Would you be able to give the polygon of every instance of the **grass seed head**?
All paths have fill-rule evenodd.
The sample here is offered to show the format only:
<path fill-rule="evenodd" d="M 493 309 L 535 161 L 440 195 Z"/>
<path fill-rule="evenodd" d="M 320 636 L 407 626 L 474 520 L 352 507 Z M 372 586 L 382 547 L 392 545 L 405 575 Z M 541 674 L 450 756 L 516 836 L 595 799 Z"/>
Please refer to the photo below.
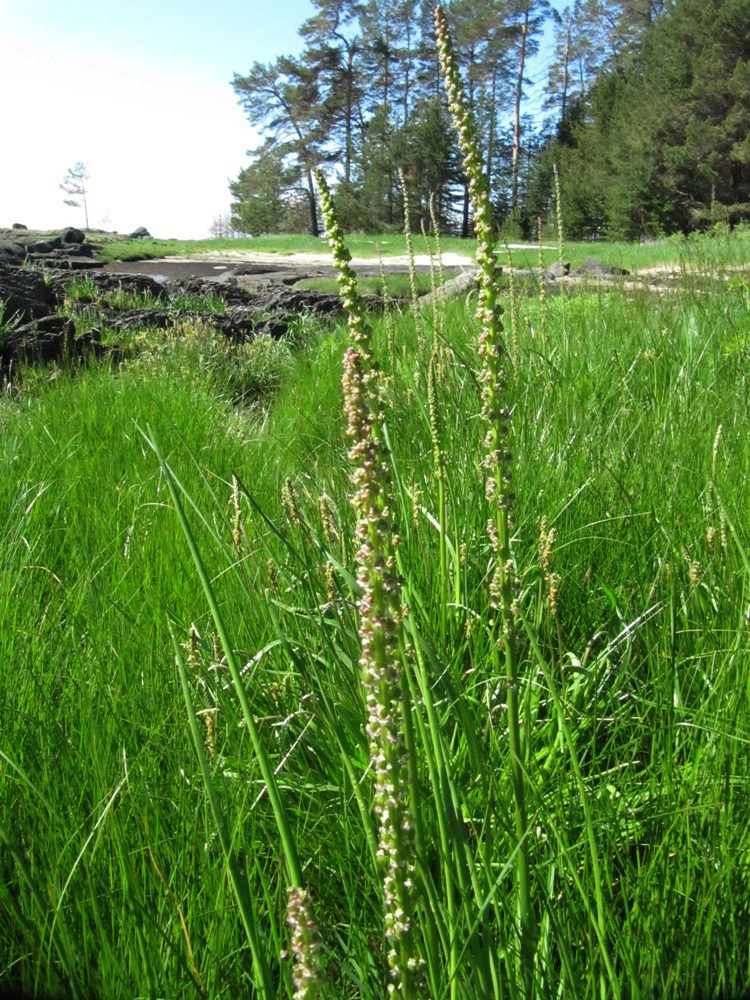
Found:
<path fill-rule="evenodd" d="M 413 886 L 413 821 L 408 793 L 408 761 L 403 731 L 404 693 L 399 643 L 402 618 L 401 585 L 396 568 L 397 535 L 394 523 L 391 478 L 385 443 L 383 405 L 371 356 L 369 331 L 364 323 L 360 301 L 332 199 L 322 174 L 316 173 L 325 221 L 347 315 L 351 342 L 344 355 L 342 384 L 353 489 L 351 502 L 357 516 L 357 579 L 362 591 L 359 603 L 360 668 L 365 697 L 370 754 L 374 772 L 374 808 L 379 824 L 378 860 L 381 867 L 384 898 L 384 921 L 390 977 L 389 994 L 413 996 L 419 965 L 412 952 Z"/>
<path fill-rule="evenodd" d="M 287 923 L 291 931 L 290 949 L 294 965 L 292 976 L 295 988 L 294 1000 L 314 1000 L 322 995 L 323 978 L 320 963 L 320 954 L 322 946 L 319 930 L 314 918 L 310 899 L 308 893 L 300 887 L 290 887 L 288 891 L 287 906 Z"/>

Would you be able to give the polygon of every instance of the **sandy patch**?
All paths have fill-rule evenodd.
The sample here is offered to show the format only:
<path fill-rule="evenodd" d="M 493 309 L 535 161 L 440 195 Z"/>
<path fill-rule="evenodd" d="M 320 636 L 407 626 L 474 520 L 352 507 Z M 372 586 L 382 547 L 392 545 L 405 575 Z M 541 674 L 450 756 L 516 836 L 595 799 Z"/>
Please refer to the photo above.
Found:
<path fill-rule="evenodd" d="M 190 257 L 168 257 L 163 259 L 168 261 L 181 262 L 200 260 L 208 261 L 213 260 L 262 265 L 272 265 L 276 268 L 291 267 L 310 267 L 333 266 L 330 253 L 309 253 L 301 252 L 289 254 L 258 252 L 243 250 L 219 250 L 206 252 Z M 475 258 L 469 254 L 449 253 L 442 254 L 443 266 L 461 268 L 475 266 Z M 389 256 L 382 258 L 385 266 L 407 267 L 409 262 L 408 255 Z M 352 267 L 372 267 L 378 264 L 378 257 L 352 257 Z M 414 258 L 415 265 L 422 267 L 429 267 L 431 258 L 426 254 L 416 254 Z M 537 245 L 511 244 L 510 250 L 538 250 Z M 543 249 L 551 250 L 555 247 L 543 247 Z"/>

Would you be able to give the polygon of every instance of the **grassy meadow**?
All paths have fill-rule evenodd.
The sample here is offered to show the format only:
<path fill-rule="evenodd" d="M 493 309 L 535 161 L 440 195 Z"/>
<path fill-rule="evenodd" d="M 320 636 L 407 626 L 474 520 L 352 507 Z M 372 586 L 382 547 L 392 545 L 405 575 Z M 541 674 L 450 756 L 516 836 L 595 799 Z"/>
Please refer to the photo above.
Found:
<path fill-rule="evenodd" d="M 701 234 L 671 236 L 641 245 L 623 242 L 566 242 L 565 256 L 574 266 L 591 257 L 630 270 L 671 265 L 696 265 L 710 262 L 725 267 L 740 266 L 750 257 L 750 231 L 740 229 L 733 233 L 724 227 L 717 226 L 711 239 Z M 253 238 L 212 239 L 187 241 L 154 239 L 130 240 L 96 236 L 100 246 L 98 257 L 104 261 L 150 259 L 172 256 L 198 256 L 225 251 L 272 254 L 283 257 L 301 253 L 327 254 L 328 248 L 324 239 L 307 235 L 270 234 Z M 347 246 L 354 257 L 377 259 L 379 252 L 384 258 L 407 255 L 406 239 L 402 233 L 374 234 L 353 233 L 347 236 Z M 441 236 L 441 249 L 444 254 L 458 254 L 473 258 L 476 251 L 476 240 Z M 530 249 L 512 251 L 514 267 L 527 268 L 538 265 L 538 252 L 531 240 Z M 543 233 L 543 260 L 547 266 L 557 259 L 557 235 L 552 229 Z M 423 237 L 414 235 L 414 252 L 421 255 L 427 252 Z M 706 245 L 711 247 L 708 258 L 704 258 Z"/>
<path fill-rule="evenodd" d="M 287 342 L 263 338 L 230 352 L 203 330 L 141 335 L 124 346 L 122 362 L 91 361 L 15 373 L 0 400 L 0 706 L 0 989 L 58 998 L 320 997 L 383 1000 L 389 978 L 383 926 L 383 884 L 361 674 L 355 525 L 340 381 L 348 329 L 303 322 Z M 514 462 L 513 571 L 518 580 L 519 702 L 527 826 L 519 845 L 509 764 L 507 682 L 492 666 L 500 635 L 489 595 L 493 556 L 487 529 L 477 320 L 462 297 L 415 318 L 407 306 L 371 319 L 392 481 L 404 615 L 400 636 L 415 898 L 411 946 L 424 998 L 732 998 L 750 987 L 750 446 L 750 276 L 692 284 L 689 265 L 720 269 L 749 261 L 746 235 L 667 243 L 687 267 L 678 295 L 604 288 L 554 296 L 505 296 L 509 446 Z M 306 886 L 315 914 L 305 940 L 321 969 L 322 985 L 295 995 L 295 959 L 305 955 L 286 921 L 290 872 Z M 516 862 L 521 848 L 529 855 L 533 962 L 519 944 Z M 657 249 L 597 245 L 583 250 L 611 263 L 656 262 Z"/>

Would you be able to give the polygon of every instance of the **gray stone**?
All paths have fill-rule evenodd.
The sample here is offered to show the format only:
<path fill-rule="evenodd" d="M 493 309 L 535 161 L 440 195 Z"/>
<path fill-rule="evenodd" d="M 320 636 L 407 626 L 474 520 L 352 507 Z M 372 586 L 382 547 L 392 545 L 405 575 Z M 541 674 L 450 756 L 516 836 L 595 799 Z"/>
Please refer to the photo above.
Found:
<path fill-rule="evenodd" d="M 553 282 L 561 280 L 561 278 L 569 274 L 571 265 L 569 261 L 563 261 L 562 264 L 558 261 L 556 261 L 545 270 L 545 280 L 548 282 Z"/>
<path fill-rule="evenodd" d="M 152 238 L 148 230 L 144 227 L 139 227 L 135 230 L 129 234 L 128 238 L 133 239 L 139 239 Z"/>
<path fill-rule="evenodd" d="M 623 268 L 617 266 L 607 265 L 597 259 L 589 258 L 581 262 L 583 263 L 573 270 L 573 275 L 607 276 L 624 275 L 628 275 L 630 272 Z"/>
<path fill-rule="evenodd" d="M 446 297 L 460 294 L 476 287 L 479 279 L 480 272 L 477 268 L 464 272 L 446 281 L 443 290 Z M 432 302 L 432 291 L 419 298 L 419 303 L 428 304 Z M 437 289 L 438 299 L 442 294 L 440 289 Z"/>

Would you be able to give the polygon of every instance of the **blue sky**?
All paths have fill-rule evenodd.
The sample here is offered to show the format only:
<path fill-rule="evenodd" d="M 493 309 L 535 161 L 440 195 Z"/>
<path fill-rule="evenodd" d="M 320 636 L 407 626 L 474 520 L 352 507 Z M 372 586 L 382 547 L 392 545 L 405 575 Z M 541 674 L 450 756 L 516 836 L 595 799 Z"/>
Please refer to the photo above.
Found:
<path fill-rule="evenodd" d="M 89 171 L 89 225 L 126 232 L 143 225 L 156 237 L 205 237 L 214 216 L 229 210 L 228 180 L 236 176 L 258 139 L 239 109 L 230 82 L 234 72 L 245 73 L 253 63 L 300 51 L 299 27 L 314 11 L 308 0 L 7 0 L 0 0 L 0 91 L 3 95 L 4 150 L 0 162 L 0 227 L 19 221 L 34 229 L 84 224 L 80 210 L 64 206 L 59 185 L 67 168 L 81 160 Z M 544 76 L 544 57 L 530 68 L 536 105 Z"/>

